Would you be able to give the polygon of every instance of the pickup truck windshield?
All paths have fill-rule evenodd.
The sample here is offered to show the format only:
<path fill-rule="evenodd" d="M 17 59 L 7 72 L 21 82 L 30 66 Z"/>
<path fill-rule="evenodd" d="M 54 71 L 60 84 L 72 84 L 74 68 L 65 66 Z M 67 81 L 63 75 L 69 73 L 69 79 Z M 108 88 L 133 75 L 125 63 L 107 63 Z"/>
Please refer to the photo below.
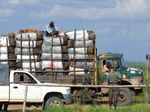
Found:
<path fill-rule="evenodd" d="M 121 63 L 123 67 L 127 67 L 127 65 L 123 57 L 121 59 Z"/>

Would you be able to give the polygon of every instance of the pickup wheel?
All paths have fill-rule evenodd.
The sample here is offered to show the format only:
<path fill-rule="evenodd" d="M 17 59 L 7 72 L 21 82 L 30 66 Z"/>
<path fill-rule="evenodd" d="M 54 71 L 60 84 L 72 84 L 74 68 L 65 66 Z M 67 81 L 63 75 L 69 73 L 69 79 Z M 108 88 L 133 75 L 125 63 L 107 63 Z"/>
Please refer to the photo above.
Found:
<path fill-rule="evenodd" d="M 55 106 L 63 106 L 62 98 L 61 100 L 60 98 L 55 96 L 56 97 L 50 97 L 46 100 L 45 104 L 45 108 L 49 108 Z"/>
<path fill-rule="evenodd" d="M 132 103 L 132 93 L 130 89 L 128 88 L 120 88 L 119 91 L 118 104 L 119 105 L 128 105 Z"/>

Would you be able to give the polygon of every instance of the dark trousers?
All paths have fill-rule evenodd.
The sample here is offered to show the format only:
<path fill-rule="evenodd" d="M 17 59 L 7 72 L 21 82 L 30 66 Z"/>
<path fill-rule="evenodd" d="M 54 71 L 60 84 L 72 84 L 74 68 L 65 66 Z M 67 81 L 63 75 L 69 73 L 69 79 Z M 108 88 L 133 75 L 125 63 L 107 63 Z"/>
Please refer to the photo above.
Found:
<path fill-rule="evenodd" d="M 0 103 L 0 111 L 3 111 L 1 110 L 7 111 L 8 105 L 7 103 Z"/>
<path fill-rule="evenodd" d="M 84 104 L 88 102 L 88 101 L 92 101 L 93 100 L 89 93 L 89 88 L 84 88 L 82 91 L 81 99 L 81 103 Z"/>
<path fill-rule="evenodd" d="M 112 104 L 116 109 L 118 100 L 119 92 L 119 88 L 112 87 L 114 88 L 109 88 L 109 106 L 111 109 Z"/>

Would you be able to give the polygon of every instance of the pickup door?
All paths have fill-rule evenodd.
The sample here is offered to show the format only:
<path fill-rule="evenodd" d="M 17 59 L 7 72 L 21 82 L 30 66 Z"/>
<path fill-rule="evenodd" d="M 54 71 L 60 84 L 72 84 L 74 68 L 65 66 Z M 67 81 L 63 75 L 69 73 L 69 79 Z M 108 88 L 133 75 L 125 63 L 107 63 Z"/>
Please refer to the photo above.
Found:
<path fill-rule="evenodd" d="M 13 102 L 23 102 L 25 97 L 25 92 L 27 89 L 27 102 L 40 102 L 41 100 L 41 90 L 42 90 L 40 86 L 34 86 L 38 84 L 37 83 L 29 74 L 21 72 L 15 72 L 14 75 L 14 83 L 12 84 L 10 84 L 10 101 Z M 28 83 L 28 87 L 26 86 Z"/>

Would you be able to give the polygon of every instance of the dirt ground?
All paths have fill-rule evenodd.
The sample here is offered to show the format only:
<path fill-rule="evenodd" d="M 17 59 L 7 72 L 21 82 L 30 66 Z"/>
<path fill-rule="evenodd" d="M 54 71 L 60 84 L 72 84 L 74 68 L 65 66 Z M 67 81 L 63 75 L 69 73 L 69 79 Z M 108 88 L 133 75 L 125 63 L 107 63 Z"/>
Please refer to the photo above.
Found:
<path fill-rule="evenodd" d="M 8 107 L 8 111 L 15 111 L 13 112 L 18 111 L 23 109 L 23 104 L 16 104 L 18 105 L 14 104 L 13 105 L 9 105 Z M 26 110 L 42 110 L 42 108 L 40 107 L 30 106 L 32 107 L 26 107 Z"/>

